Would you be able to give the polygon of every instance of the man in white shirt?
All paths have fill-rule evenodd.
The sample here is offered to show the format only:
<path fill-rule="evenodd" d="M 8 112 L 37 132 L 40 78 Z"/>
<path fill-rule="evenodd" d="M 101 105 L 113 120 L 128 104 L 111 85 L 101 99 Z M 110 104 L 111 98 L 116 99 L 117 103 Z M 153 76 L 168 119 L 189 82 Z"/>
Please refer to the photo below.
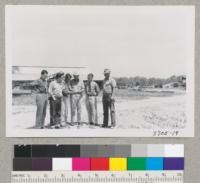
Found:
<path fill-rule="evenodd" d="M 88 74 L 88 79 L 85 86 L 86 100 L 86 104 L 88 115 L 88 120 L 90 125 L 98 125 L 98 121 L 97 117 L 98 119 L 97 110 L 97 97 L 100 91 L 98 84 L 94 81 L 93 80 L 94 75 L 91 73 Z"/>
<path fill-rule="evenodd" d="M 70 83 L 71 85 L 71 91 L 72 89 L 71 96 L 71 122 L 74 123 L 75 121 L 76 114 L 77 112 L 77 120 L 76 122 L 81 122 L 82 103 L 82 99 L 84 90 L 84 85 L 83 80 L 82 82 L 79 78 L 79 75 L 76 71 L 73 75 L 73 78 Z"/>
<path fill-rule="evenodd" d="M 51 127 L 56 126 L 54 127 L 59 128 L 61 124 L 61 106 L 63 94 L 62 95 L 63 85 L 63 79 L 64 73 L 57 73 L 56 76 L 55 80 L 51 82 L 49 86 L 50 104 L 50 125 Z"/>

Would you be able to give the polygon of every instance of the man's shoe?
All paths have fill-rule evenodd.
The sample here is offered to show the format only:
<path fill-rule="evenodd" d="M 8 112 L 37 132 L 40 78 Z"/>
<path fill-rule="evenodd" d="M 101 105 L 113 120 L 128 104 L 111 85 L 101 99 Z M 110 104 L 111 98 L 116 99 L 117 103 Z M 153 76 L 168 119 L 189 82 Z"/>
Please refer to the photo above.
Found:
<path fill-rule="evenodd" d="M 108 126 L 103 124 L 102 127 L 103 128 L 108 128 Z"/>
<path fill-rule="evenodd" d="M 67 125 L 65 122 L 63 123 L 62 124 L 61 122 L 60 127 L 66 127 Z"/>
<path fill-rule="evenodd" d="M 58 124 L 54 127 L 57 129 L 59 129 L 61 126 L 61 124 Z"/>
<path fill-rule="evenodd" d="M 115 128 L 116 126 L 116 124 L 111 124 L 111 128 Z"/>

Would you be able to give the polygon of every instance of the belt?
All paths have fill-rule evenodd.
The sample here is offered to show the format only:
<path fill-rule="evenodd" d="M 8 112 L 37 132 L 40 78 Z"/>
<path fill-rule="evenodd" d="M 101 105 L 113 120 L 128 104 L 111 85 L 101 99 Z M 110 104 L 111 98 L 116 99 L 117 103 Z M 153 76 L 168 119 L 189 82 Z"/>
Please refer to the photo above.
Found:
<path fill-rule="evenodd" d="M 90 95 L 92 94 L 89 95 L 87 94 L 88 97 L 96 97 L 96 95 Z"/>
<path fill-rule="evenodd" d="M 47 94 L 47 92 L 38 92 L 38 94 Z"/>
<path fill-rule="evenodd" d="M 79 93 L 74 93 L 70 94 L 71 96 L 76 95 L 82 95 Z"/>
<path fill-rule="evenodd" d="M 62 99 L 62 97 L 59 97 L 55 96 L 55 99 Z M 52 95 L 51 97 L 49 97 L 50 100 L 54 100 L 53 99 Z"/>
<path fill-rule="evenodd" d="M 112 95 L 112 93 L 103 93 L 103 95 L 107 96 Z"/>

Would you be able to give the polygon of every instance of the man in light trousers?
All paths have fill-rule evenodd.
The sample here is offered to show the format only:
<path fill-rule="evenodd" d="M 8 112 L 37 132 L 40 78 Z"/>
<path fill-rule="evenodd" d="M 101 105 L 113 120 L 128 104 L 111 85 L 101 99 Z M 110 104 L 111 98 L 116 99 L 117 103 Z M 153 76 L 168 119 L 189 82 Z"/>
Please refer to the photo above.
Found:
<path fill-rule="evenodd" d="M 76 122 L 80 123 L 81 121 L 82 104 L 82 101 L 83 93 L 85 89 L 84 90 L 84 85 L 83 80 L 82 82 L 79 78 L 79 74 L 76 72 L 73 74 L 73 78 L 70 83 L 71 83 L 71 91 L 72 89 L 71 96 L 71 123 L 74 124 L 72 123 Z M 77 115 L 77 119 L 75 122 L 76 113 Z"/>
<path fill-rule="evenodd" d="M 62 105 L 61 120 L 62 124 L 66 125 L 69 121 L 68 117 L 69 115 L 69 110 L 71 110 L 70 107 L 71 107 L 70 104 L 71 88 L 70 84 L 71 80 L 71 76 L 68 72 L 65 76 L 65 79 L 64 80 L 62 94 L 63 92 Z"/>
<path fill-rule="evenodd" d="M 99 93 L 100 90 L 98 84 L 94 81 L 93 80 L 93 74 L 91 73 L 88 74 L 88 79 L 86 84 L 85 86 L 86 100 L 86 104 L 88 115 L 89 124 L 92 125 L 98 125 L 98 121 L 97 117 L 98 119 L 97 110 L 97 97 Z"/>
<path fill-rule="evenodd" d="M 48 93 L 47 95 L 48 90 L 48 86 L 47 82 L 48 72 L 46 70 L 42 70 L 41 73 L 41 75 L 39 79 L 33 82 L 33 85 L 36 92 L 37 92 L 36 97 L 36 106 L 37 106 L 35 126 L 37 128 L 44 128 L 45 123 L 46 113 L 48 102 Z"/>

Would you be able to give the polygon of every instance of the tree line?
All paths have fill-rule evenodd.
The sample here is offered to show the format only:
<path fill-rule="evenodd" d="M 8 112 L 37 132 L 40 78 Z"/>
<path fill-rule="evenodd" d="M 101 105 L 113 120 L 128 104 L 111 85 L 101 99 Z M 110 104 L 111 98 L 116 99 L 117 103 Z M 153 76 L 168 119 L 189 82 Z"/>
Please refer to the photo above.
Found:
<path fill-rule="evenodd" d="M 179 83 L 184 85 L 186 80 L 186 76 L 182 75 L 178 76 L 174 75 L 173 76 L 163 79 L 165 78 L 157 78 L 153 77 L 149 78 L 137 76 L 135 77 L 121 77 L 115 78 L 117 83 L 117 86 L 122 87 L 133 87 L 138 86 L 142 87 L 149 86 L 162 86 L 166 84 L 173 83 Z"/>

